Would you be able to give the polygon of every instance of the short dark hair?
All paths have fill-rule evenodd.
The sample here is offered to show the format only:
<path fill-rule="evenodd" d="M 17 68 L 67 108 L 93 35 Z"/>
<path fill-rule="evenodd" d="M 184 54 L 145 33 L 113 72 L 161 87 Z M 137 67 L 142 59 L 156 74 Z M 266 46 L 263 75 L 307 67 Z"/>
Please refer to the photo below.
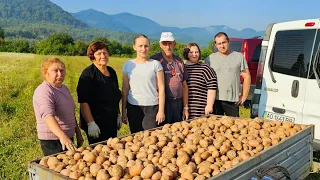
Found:
<path fill-rule="evenodd" d="M 94 54 L 97 51 L 101 49 L 106 49 L 109 55 L 109 50 L 107 45 L 105 43 L 101 42 L 95 42 L 91 44 L 90 44 L 87 50 L 87 55 L 90 59 L 92 61 L 95 59 Z"/>
<path fill-rule="evenodd" d="M 183 54 L 184 59 L 189 60 L 188 53 L 189 55 L 190 49 L 192 46 L 196 46 L 198 48 L 199 52 L 199 57 L 198 61 L 201 57 L 201 51 L 197 43 L 191 42 L 193 43 L 188 43 L 186 47 L 185 49 L 184 47 Z"/>
<path fill-rule="evenodd" d="M 139 37 L 143 37 L 146 38 L 149 42 L 150 44 L 150 41 L 148 37 L 146 35 L 142 34 L 139 34 L 135 36 L 133 43 L 134 46 L 136 42 L 136 39 L 141 38 Z"/>
<path fill-rule="evenodd" d="M 228 42 L 229 42 L 229 38 L 227 34 L 224 32 L 220 32 L 216 34 L 214 38 L 214 42 L 216 45 L 216 40 L 215 42 L 216 37 L 219 37 L 223 35 L 225 36 Z"/>

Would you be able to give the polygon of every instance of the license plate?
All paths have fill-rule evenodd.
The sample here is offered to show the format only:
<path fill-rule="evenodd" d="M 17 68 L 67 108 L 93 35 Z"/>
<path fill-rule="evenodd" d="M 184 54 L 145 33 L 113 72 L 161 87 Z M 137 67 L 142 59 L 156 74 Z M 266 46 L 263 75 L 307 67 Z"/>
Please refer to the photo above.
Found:
<path fill-rule="evenodd" d="M 288 121 L 289 122 L 293 122 L 293 123 L 295 122 L 295 118 L 287 116 L 286 116 L 279 114 L 269 112 L 265 111 L 263 117 L 264 119 L 271 120 L 276 120 L 282 122 Z"/>

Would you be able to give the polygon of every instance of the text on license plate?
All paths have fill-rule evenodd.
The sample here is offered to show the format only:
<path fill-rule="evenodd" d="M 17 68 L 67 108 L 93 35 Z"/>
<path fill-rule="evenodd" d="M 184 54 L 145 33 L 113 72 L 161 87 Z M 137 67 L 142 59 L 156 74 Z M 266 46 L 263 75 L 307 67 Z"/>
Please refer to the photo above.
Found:
<path fill-rule="evenodd" d="M 264 119 L 271 120 L 276 120 L 281 122 L 290 121 L 288 122 L 293 122 L 293 123 L 295 122 L 295 118 L 282 115 L 278 114 L 265 111 L 263 117 Z"/>

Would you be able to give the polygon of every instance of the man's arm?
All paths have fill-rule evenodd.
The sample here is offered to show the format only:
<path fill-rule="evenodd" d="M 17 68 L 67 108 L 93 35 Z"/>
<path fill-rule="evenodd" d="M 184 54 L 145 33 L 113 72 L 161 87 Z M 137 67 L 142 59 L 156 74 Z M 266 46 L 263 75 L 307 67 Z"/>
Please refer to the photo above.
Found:
<path fill-rule="evenodd" d="M 237 104 L 242 105 L 246 100 L 248 96 L 249 90 L 250 90 L 251 78 L 250 74 L 249 69 L 244 69 L 241 74 L 244 80 L 243 82 L 243 86 L 242 95 L 238 102 L 237 103 Z"/>

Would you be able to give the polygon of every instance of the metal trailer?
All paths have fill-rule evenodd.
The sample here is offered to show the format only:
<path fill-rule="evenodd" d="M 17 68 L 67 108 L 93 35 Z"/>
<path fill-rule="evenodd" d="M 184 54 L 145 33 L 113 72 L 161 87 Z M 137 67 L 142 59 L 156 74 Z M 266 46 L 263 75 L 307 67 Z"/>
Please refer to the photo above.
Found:
<path fill-rule="evenodd" d="M 312 145 L 314 134 L 314 126 L 310 124 L 310 126 L 290 137 L 284 140 L 280 141 L 280 143 L 269 148 L 229 169 L 224 171 L 213 177 L 208 180 L 248 180 L 254 176 L 255 171 L 261 168 L 267 167 L 275 164 L 280 165 L 288 169 L 290 176 L 292 180 L 298 180 L 306 178 L 309 174 L 311 169 L 313 157 L 313 149 Z M 28 170 L 30 180 L 56 180 L 71 179 L 56 172 L 39 164 L 40 159 L 30 162 Z M 97 143 L 89 146 L 94 146 L 100 143 Z M 162 129 L 160 127 L 154 129 Z M 51 156 L 58 155 L 56 154 Z"/>

